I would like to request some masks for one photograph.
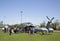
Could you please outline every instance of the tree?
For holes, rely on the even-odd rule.
[[[18,26],[23,27],[27,26],[26,25],[25,23],[22,23]]]
[[[49,25],[51,26],[49,27],[52,27],[55,31],[56,29],[55,24],[53,23]]]
[[[50,28],[51,26],[55,31],[56,29],[59,25],[60,24],[59,20],[56,20],[54,23],[50,24]]]
[[[42,21],[44,22],[40,24],[39,27],[45,27],[45,21]]]
[[[3,21],[0,21],[0,27],[3,27]]]

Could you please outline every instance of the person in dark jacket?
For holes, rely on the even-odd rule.
[[[12,33],[12,29],[14,28],[10,28],[9,31],[9,35],[13,34]]]

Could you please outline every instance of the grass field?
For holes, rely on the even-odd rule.
[[[24,33],[12,34],[10,37],[9,33],[3,33],[0,29],[0,41],[60,41],[60,32],[56,31],[57,32],[51,33],[49,35],[49,33],[46,35],[42,35],[38,33],[36,34],[30,35],[26,33]]]

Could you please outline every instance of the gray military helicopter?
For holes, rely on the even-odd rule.
[[[47,23],[46,27],[41,27],[43,28],[37,27],[34,28],[34,32],[42,32],[42,34],[45,34],[43,32],[53,32],[54,30],[54,29],[50,27],[50,23],[52,23],[52,21],[54,18],[53,16],[51,19],[47,17],[49,16],[46,16],[49,21]]]

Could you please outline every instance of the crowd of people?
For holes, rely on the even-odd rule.
[[[33,28],[27,26],[25,27],[19,27],[15,26],[11,27],[6,26],[2,28],[2,30],[4,33],[9,32],[9,36],[10,35],[13,33],[24,32],[31,34],[33,34]]]

